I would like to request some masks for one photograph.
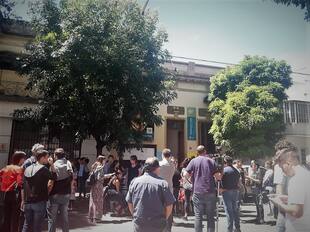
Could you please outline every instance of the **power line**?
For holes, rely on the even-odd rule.
[[[232,63],[217,61],[203,59],[197,58],[192,58],[181,56],[172,56],[173,58],[189,60],[195,61],[199,61],[211,63],[226,65],[237,65],[236,63]],[[306,76],[310,76],[310,73],[305,73],[293,71],[292,73],[295,74]]]

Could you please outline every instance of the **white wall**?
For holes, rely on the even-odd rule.
[[[309,101],[307,102],[310,102],[310,76],[305,76],[293,74],[292,75],[293,84],[286,92],[288,96],[288,100]]]
[[[34,105],[29,103],[24,103],[10,102],[0,101],[0,144],[4,145],[5,149],[1,152],[0,153],[0,168],[4,167],[7,163],[8,159],[10,142],[12,126],[12,115],[15,109],[21,109],[25,107],[31,107]]]

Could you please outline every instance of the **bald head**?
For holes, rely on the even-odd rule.
[[[198,155],[202,155],[206,153],[206,150],[204,146],[203,145],[199,145],[196,150],[197,150]]]
[[[157,158],[155,157],[150,157],[146,159],[144,167],[144,171],[147,172],[152,172],[157,174],[157,173],[159,169],[159,162]]]

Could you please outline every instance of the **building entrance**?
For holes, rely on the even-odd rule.
[[[209,134],[209,131],[211,127],[211,122],[203,121],[199,121],[198,124],[199,137],[199,141],[198,141],[200,145],[204,145],[206,149],[208,154],[215,154],[215,146],[213,138],[211,134]]]
[[[167,143],[167,148],[171,149],[171,150],[174,156],[178,158],[178,163],[182,162],[185,156],[184,151],[184,125],[185,121],[183,120],[174,120],[168,119],[167,122],[167,140],[166,145]]]

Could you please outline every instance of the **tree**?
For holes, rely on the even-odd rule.
[[[297,7],[301,7],[299,8],[304,9],[306,10],[305,15],[305,20],[310,21],[310,1],[308,0],[272,0],[278,4],[284,4],[288,6],[293,5]]]
[[[151,13],[141,14],[141,9],[137,2],[112,0],[107,1],[97,0],[62,0],[58,7],[53,0],[45,0],[40,4],[36,4],[32,11],[32,24],[36,37],[27,47],[25,54],[21,59],[21,65],[20,74],[28,76],[28,88],[38,92],[40,98],[38,107],[29,113],[29,109],[15,113],[19,115],[25,115],[47,124],[64,128],[68,128],[81,140],[92,135],[96,141],[97,154],[101,154],[103,146],[109,149],[115,148],[120,151],[133,146],[139,148],[143,140],[144,130],[145,125],[158,125],[162,124],[162,119],[157,113],[159,104],[167,104],[175,97],[173,76],[168,73],[161,65],[170,58],[167,50],[163,49],[163,45],[167,40],[167,33],[157,28],[158,17]]]
[[[13,10],[14,5],[15,7],[15,2],[11,0],[0,0],[0,22],[1,22],[5,19],[7,19],[14,14],[12,12]]]
[[[285,89],[289,88],[292,84],[290,76],[292,68],[283,61],[278,61],[264,57],[253,56],[255,57],[246,56],[238,65],[229,67],[215,75],[211,81],[209,98],[209,109],[213,120],[210,132],[213,136],[216,143],[225,146],[235,154],[239,155],[258,156],[270,155],[276,141],[281,137],[281,133],[285,129],[282,108],[283,102],[286,98]]]

